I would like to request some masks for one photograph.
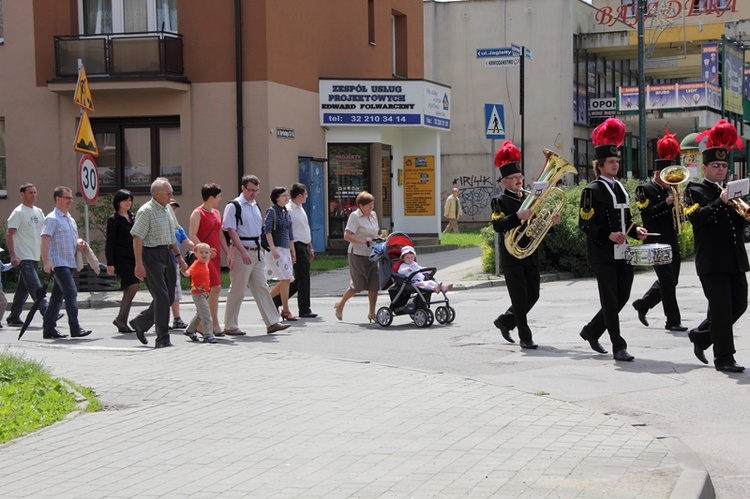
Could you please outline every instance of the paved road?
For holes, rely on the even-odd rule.
[[[696,362],[685,337],[659,329],[659,313],[651,311],[652,327],[644,328],[626,308],[622,326],[636,360],[633,364],[616,364],[609,355],[595,355],[576,335],[596,304],[594,280],[561,280],[545,283],[531,322],[540,350],[530,352],[504,342],[490,321],[509,302],[501,282],[480,274],[476,249],[420,256],[421,264],[439,266],[441,279],[467,288],[450,296],[457,313],[455,324],[418,329],[405,317],[397,317],[389,328],[365,324],[366,298],[356,298],[345,308],[343,322],[335,321],[331,308],[346,282],[346,270],[315,277],[314,307],[322,318],[297,322],[287,335],[266,336],[261,326],[248,326],[248,337],[222,340],[222,345],[191,344],[178,333],[175,348],[157,351],[140,346],[132,336],[113,332],[111,307],[82,310],[82,322],[96,331],[89,340],[48,342],[34,329],[18,343],[14,329],[0,331],[0,341],[13,351],[44,360],[56,373],[95,388],[110,410],[76,417],[0,448],[0,491],[4,497],[51,495],[88,496],[154,496],[403,497],[407,496],[548,497],[689,497],[714,485],[719,497],[750,497],[748,463],[748,374],[727,376]],[[698,323],[705,305],[691,263],[684,264],[679,294],[687,325]],[[750,343],[741,334],[737,338],[739,362],[750,363]],[[248,300],[242,311],[243,324],[258,324],[257,308]],[[636,276],[634,295],[648,288],[654,276],[647,272]],[[111,305],[116,296],[91,296],[90,303]],[[748,329],[743,317],[736,331]]]

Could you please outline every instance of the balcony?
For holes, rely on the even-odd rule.
[[[55,82],[75,81],[78,73],[78,60],[81,60],[91,81],[136,80],[167,80],[179,82],[187,82],[184,72],[182,35],[163,32],[144,32],[140,33],[130,33],[54,36],[55,54]]]

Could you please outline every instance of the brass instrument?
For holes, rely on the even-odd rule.
[[[682,202],[681,186],[689,181],[690,174],[686,167],[679,165],[674,165],[662,169],[660,175],[660,179],[665,183],[669,185],[674,199],[672,204],[673,222],[677,235],[681,232],[683,226],[687,219]]]
[[[745,220],[750,221],[750,203],[743,197],[739,197],[728,200],[728,204],[734,208],[738,214],[744,218]]]
[[[506,248],[510,254],[519,259],[527,258],[534,253],[552,225],[552,217],[561,211],[565,203],[565,196],[563,191],[555,185],[567,174],[577,173],[576,168],[561,156],[551,150],[545,149],[543,151],[546,157],[546,163],[537,181],[548,183],[546,189],[540,194],[527,196],[522,203],[519,210],[532,210],[531,217],[519,226],[507,232],[504,238]],[[559,198],[555,201],[554,197]]]

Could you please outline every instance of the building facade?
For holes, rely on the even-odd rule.
[[[634,0],[558,0],[474,0],[447,2],[425,1],[425,78],[450,82],[454,101],[452,132],[443,138],[442,185],[445,193],[457,186],[466,205],[464,223],[486,224],[490,217],[489,201],[495,189],[496,172],[492,164],[493,152],[505,139],[488,140],[492,126],[484,109],[487,104],[503,105],[505,137],[522,149],[526,184],[532,183],[544,167],[543,149],[550,149],[568,159],[578,170],[578,175],[568,175],[563,181],[568,184],[593,178],[591,130],[608,116],[619,116],[629,129],[624,150],[623,175],[646,178],[656,141],[667,127],[681,139],[694,131],[706,129],[723,116],[733,121],[744,138],[750,137],[743,111],[749,95],[741,93],[745,41],[749,38],[750,2],[727,0],[648,0],[645,25],[645,75],[647,96],[646,145],[649,159],[643,167],[638,164],[638,42]],[[723,45],[726,53],[740,53],[729,67],[715,67],[722,81],[707,79],[702,70],[704,50],[720,50]],[[735,177],[746,176],[745,152],[735,152]],[[696,88],[702,97],[698,101],[682,99],[683,92]],[[520,59],[511,50],[515,47],[525,51],[522,75]],[[732,103],[721,97],[721,87],[734,96]],[[717,89],[720,97],[709,102],[707,96]]]
[[[270,188],[303,180],[311,183],[316,248],[327,247],[332,225],[329,207],[339,193],[329,191],[329,156],[354,143],[364,151],[358,180],[351,186],[385,192],[382,179],[392,176],[396,185],[396,169],[384,175],[381,154],[388,145],[389,156],[402,161],[405,155],[436,155],[439,170],[439,130],[383,122],[374,127],[323,126],[319,83],[325,79],[361,81],[421,81],[424,76],[422,0],[362,0],[358,2],[282,0],[245,0],[210,2],[199,0],[41,0],[2,3],[0,60],[0,158],[2,170],[0,211],[7,214],[18,202],[16,191],[21,183],[34,182],[40,191],[39,203],[46,211],[52,208],[51,190],[57,185],[77,186],[80,153],[73,149],[80,119],[80,108],[74,104],[79,59],[85,67],[94,107],[88,115],[99,152],[97,160],[101,194],[129,188],[140,202],[147,200],[149,183],[159,175],[170,179],[183,209],[179,216],[186,224],[190,208],[201,204],[200,187],[212,181],[221,184],[225,201],[238,195],[241,176],[255,173],[261,180],[260,206],[268,207]],[[375,210],[392,214],[383,224],[391,229],[404,222],[403,203],[384,207],[378,196]],[[410,132],[424,137],[425,148],[401,148]],[[425,233],[438,233],[439,219],[431,217],[420,225]]]

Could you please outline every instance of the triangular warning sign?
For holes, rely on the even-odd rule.
[[[94,107],[86,73],[83,65],[82,64],[79,70],[78,79],[74,96],[74,103],[79,106],[93,112],[94,111]]]
[[[486,135],[491,136],[498,136],[505,137],[505,132],[503,123],[496,106],[492,106],[492,108],[487,124]]]
[[[74,148],[77,151],[90,154],[93,156],[98,157],[99,153],[98,148],[91,126],[86,110],[84,111],[79,124],[75,139]]]

